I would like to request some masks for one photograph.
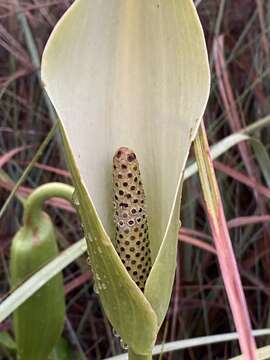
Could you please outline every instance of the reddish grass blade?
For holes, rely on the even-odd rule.
[[[260,184],[253,178],[248,177],[240,172],[220,162],[216,161],[214,161],[214,166],[217,170],[221,171],[226,174],[238,181],[246,185],[252,189],[256,189],[256,190],[259,194],[263,195],[268,198],[270,198],[270,189]]]
[[[211,245],[200,239],[195,238],[194,236],[198,236],[203,239],[209,239],[209,236],[199,231],[182,227],[179,233],[179,240],[201,249],[212,253],[216,255],[217,253],[216,249]],[[252,216],[238,217],[234,219],[229,220],[227,223],[228,228],[230,229],[234,228],[248,225],[261,223],[270,222],[270,215],[259,215],[257,216]]]
[[[29,146],[24,146],[18,147],[9,151],[0,157],[0,168],[1,168],[12,159],[15,155],[24,150],[32,147],[34,145],[27,145]]]
[[[47,205],[48,205],[61,209],[65,210],[72,213],[76,213],[76,210],[74,208],[67,200],[59,198],[52,198],[44,203]]]
[[[233,228],[248,225],[255,224],[259,223],[270,222],[270,215],[261,215],[257,216],[253,216],[239,217],[231,220],[227,222],[228,228]]]
[[[179,234],[181,235],[182,234],[192,236],[198,237],[202,239],[211,240],[211,236],[201,231],[193,229],[190,229],[183,226],[181,226]]]
[[[233,132],[241,131],[242,127],[242,121],[240,117],[234,97],[233,91],[231,85],[228,72],[225,61],[224,56],[224,36],[220,35],[214,39],[214,43],[213,50],[214,58],[218,84],[221,96],[227,115],[229,124]],[[255,168],[254,164],[250,155],[250,150],[248,146],[245,142],[240,142],[238,146],[241,156],[244,162],[246,168],[249,175],[253,177],[255,176]],[[256,190],[254,195],[257,197]]]
[[[187,235],[181,234],[179,236],[179,240],[187,243],[194,246],[212,253],[216,255],[217,253],[214,247],[206,243],[205,242],[198,239],[196,239]]]
[[[19,61],[24,64],[25,68],[31,70],[34,68],[31,64],[31,62],[27,53],[20,43],[15,38],[12,34],[8,32],[2,24],[0,24],[0,46],[1,46],[7,51],[11,54]]]
[[[80,275],[73,279],[65,285],[65,295],[69,294],[71,292],[77,288],[81,287],[82,285],[88,281],[91,277],[91,275],[89,271],[86,271],[86,272]]]
[[[71,178],[71,176],[69,172],[65,170],[61,169],[51,166],[44,164],[38,163],[36,163],[32,166],[52,173],[65,177]],[[28,165],[30,163],[25,161],[21,163],[24,164]]]
[[[227,113],[228,119],[231,129],[235,132],[240,131],[242,127],[242,123],[244,119],[243,112],[236,103],[230,81],[229,75],[224,58],[224,38],[222,34],[214,39],[214,57],[218,83],[222,99]],[[237,145],[249,176],[256,183],[260,177],[259,176],[259,172],[253,159],[252,159],[250,147],[247,143],[243,142]],[[264,199],[261,196],[261,187],[260,189],[256,186],[251,186],[257,201],[259,210],[263,214],[267,214],[267,206]],[[269,228],[265,226],[263,230],[264,235],[263,244],[264,247],[269,246],[269,239],[270,233]],[[263,21],[264,21],[262,10],[262,5],[260,0],[257,0],[257,5],[259,12],[260,23],[262,30],[264,27]],[[264,266],[267,271],[270,265],[270,261],[266,258],[264,261]],[[264,48],[267,54],[268,49]],[[258,246],[261,247],[262,243]],[[241,176],[241,177],[243,181],[243,176]]]
[[[74,213],[77,211],[73,208],[73,207],[67,200],[58,198],[53,198],[45,202],[48,205],[61,209]],[[21,186],[16,191],[21,197],[26,198],[30,195],[33,190],[33,189],[27,187]],[[15,184],[11,181],[3,181],[0,177],[0,187],[4,188],[5,190],[10,191],[13,189]]]
[[[2,77],[0,78],[1,88],[1,93],[3,93],[5,87],[6,89],[12,82],[17,81],[22,77],[23,77],[30,74],[31,72],[31,71],[24,69],[19,69],[13,74],[6,77]],[[13,133],[13,130],[12,131]]]
[[[259,21],[261,29],[261,36],[262,48],[265,54],[267,60],[268,59],[269,59],[270,54],[269,41],[267,37],[267,27],[265,22],[265,18],[264,18],[267,13],[267,10],[264,6],[261,0],[254,0],[256,1],[257,9],[258,9]]]
[[[240,346],[245,360],[256,360],[256,344],[251,332],[251,325],[246,302],[237,265],[232,246],[229,234],[219,190],[215,175],[209,147],[204,126],[203,121],[194,143],[196,156],[203,193],[205,200],[207,213],[213,237],[221,271],[229,301],[235,324],[239,337]]]

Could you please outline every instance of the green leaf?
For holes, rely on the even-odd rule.
[[[51,279],[63,269],[84,253],[86,250],[86,246],[85,239],[82,239],[64,251],[58,256],[33,275],[26,281],[9,295],[0,305],[0,323],[4,320],[16,309],[22,304],[32,295]]]
[[[228,136],[223,139],[211,147],[211,157],[214,159],[225,153],[232,147],[237,144],[243,141],[248,140],[251,138],[247,135],[240,133],[236,133]],[[194,162],[188,166],[187,167],[185,171],[184,177],[185,181],[187,179],[198,172],[198,168],[196,162]]]
[[[52,353],[50,355],[48,360],[70,360],[72,357],[72,351],[71,347],[68,342],[65,338],[61,337],[54,348]]]
[[[261,170],[264,177],[264,179],[268,187],[270,187],[270,159],[269,154],[266,148],[263,144],[263,143],[258,140],[254,138],[252,138],[252,147]]]
[[[8,332],[2,331],[4,332],[0,332],[0,352],[4,354],[6,354],[12,352],[16,352],[16,344],[13,338],[10,336]]]

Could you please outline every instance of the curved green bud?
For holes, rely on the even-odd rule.
[[[65,307],[63,279],[62,274],[58,274],[48,282],[38,291],[18,308],[14,312],[13,322],[17,348],[17,358],[21,360],[47,360],[50,353],[60,337],[64,324]],[[44,212],[37,210],[33,216],[31,222],[31,214],[27,217],[27,221],[17,233],[12,241],[10,270],[11,272],[11,284],[13,290],[42,266],[58,255],[58,251],[55,233],[53,225],[48,215]]]

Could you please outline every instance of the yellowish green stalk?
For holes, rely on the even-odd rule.
[[[152,360],[152,354],[142,355],[135,354],[132,350],[133,349],[129,349],[128,354],[128,359],[131,360]]]

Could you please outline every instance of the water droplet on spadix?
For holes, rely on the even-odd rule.
[[[112,331],[113,335],[118,338],[120,337],[120,336],[117,331],[113,328]]]
[[[72,195],[72,201],[75,207],[79,207],[80,205],[79,199],[77,194],[75,190]]]
[[[98,288],[97,283],[94,283],[93,289],[96,294],[97,294],[98,296],[99,292]]]
[[[121,349],[128,350],[128,346],[121,338],[120,340],[120,346],[123,348]]]

